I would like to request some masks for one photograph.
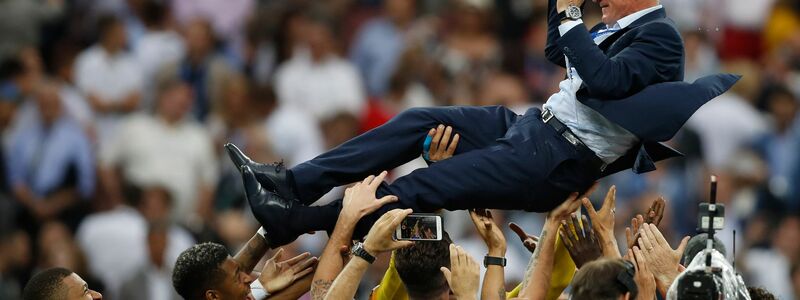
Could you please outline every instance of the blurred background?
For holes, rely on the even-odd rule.
[[[22,287],[34,271],[59,265],[74,270],[109,299],[172,299],[171,268],[178,254],[195,242],[219,241],[234,253],[258,228],[243,196],[240,178],[221,147],[226,142],[235,143],[256,161],[283,161],[291,167],[389,120],[395,114],[410,107],[456,105],[504,105],[520,113],[545,102],[565,73],[545,59],[546,0],[337,0],[321,1],[251,0],[0,0],[0,124],[3,142],[0,172],[0,299],[18,299]],[[624,245],[623,229],[635,213],[642,213],[659,195],[668,199],[667,216],[661,227],[672,243],[695,232],[697,203],[707,200],[709,174],[720,176],[719,201],[726,204],[726,229],[719,234],[731,258],[735,239],[737,265],[749,285],[763,286],[783,299],[800,299],[800,125],[797,117],[800,92],[800,0],[660,0],[683,33],[686,56],[686,81],[721,70],[745,75],[732,90],[700,109],[670,144],[687,155],[659,165],[657,171],[638,176],[627,170],[602,181],[603,187],[593,198],[598,205],[609,185],[617,184],[619,245]],[[455,241],[479,259],[486,251],[465,212],[445,212],[445,226]],[[510,287],[520,281],[530,255],[508,229],[509,248],[506,277]],[[539,234],[543,214],[494,211],[498,223],[517,222],[530,233]],[[323,233],[302,237],[285,249],[319,255],[327,239]],[[381,257],[364,279],[362,291],[369,291],[381,277],[389,257]],[[590,26],[600,22],[598,4],[587,3],[584,22]],[[393,179],[425,164],[417,160],[391,172]],[[319,202],[331,201],[342,194],[337,188]]]

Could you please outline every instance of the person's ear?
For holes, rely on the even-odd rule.
[[[216,300],[221,299],[221,298],[217,291],[215,290],[207,290],[205,293],[205,299],[208,300]]]

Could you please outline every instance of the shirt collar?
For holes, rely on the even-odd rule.
[[[621,29],[625,28],[643,16],[649,13],[657,10],[662,8],[662,5],[658,5],[641,10],[629,15],[622,18],[610,28],[617,29]]]

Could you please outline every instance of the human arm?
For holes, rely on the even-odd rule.
[[[549,288],[550,280],[552,275],[555,251],[556,236],[560,225],[561,220],[568,218],[570,214],[579,208],[581,203],[578,199],[578,193],[572,193],[563,203],[549,213],[548,213],[541,233],[539,242],[530,260],[523,279],[523,286],[519,298],[538,300],[546,298]]]
[[[487,247],[487,256],[505,258],[506,250],[506,241],[501,229],[494,223],[490,210],[470,210],[469,214],[478,233],[485,243]],[[481,299],[505,299],[504,266],[490,264],[486,267],[481,292]]]
[[[478,284],[480,277],[479,273],[480,269],[476,261],[462,248],[451,243],[449,247],[450,253],[450,259],[451,265],[450,269],[443,267],[439,268],[444,275],[447,282],[457,299],[462,300],[477,300]],[[486,299],[482,297],[480,299]]]
[[[583,205],[586,209],[591,220],[593,229],[598,236],[605,257],[614,258],[621,258],[614,233],[615,213],[616,187],[612,186],[607,193],[600,211],[596,211],[594,207],[587,197],[582,199]]]
[[[298,299],[303,295],[308,292],[312,281],[313,275],[309,274],[295,281],[287,287],[275,293],[268,296],[267,299],[274,300],[294,300]]]
[[[306,252],[286,260],[280,261],[283,251],[282,247],[266,262],[258,279],[268,294],[275,293],[288,287],[294,282],[303,278],[310,274],[314,271],[314,266],[317,262],[317,257],[310,257],[310,253]]]
[[[656,299],[656,283],[654,275],[650,270],[650,263],[639,248],[637,245],[632,248],[632,254],[628,255],[629,258],[634,265],[636,271],[634,279],[638,288],[638,292],[637,299],[641,299],[645,300]]]
[[[639,238],[639,228],[641,224],[650,223],[658,226],[663,218],[664,211],[666,205],[663,197],[658,197],[644,215],[639,214],[631,220],[631,227],[626,227],[626,231],[625,231],[628,249],[632,249],[634,245],[636,245]]]
[[[262,234],[262,230],[260,228],[258,233],[257,233],[235,254],[234,259],[240,266],[244,272],[251,273],[264,255],[265,255],[269,248],[265,238]]]
[[[410,241],[396,241],[392,239],[392,234],[403,219],[413,211],[410,209],[394,209],[384,214],[375,223],[367,235],[363,244],[363,249],[370,255],[374,257],[384,252],[409,246],[414,243]],[[361,257],[354,255],[334,281],[324,299],[353,299],[359,283],[370,263]]]
[[[357,222],[364,216],[376,210],[384,204],[398,200],[393,196],[384,197],[379,200],[375,198],[375,190],[385,178],[388,172],[384,172],[377,176],[369,176],[363,181],[345,190],[345,194],[343,202],[343,207],[333,231],[323,251],[312,281],[311,292],[312,299],[323,299],[337,276],[341,272],[344,265],[344,261],[340,250],[342,246],[349,246]]]
[[[587,91],[593,98],[614,100],[629,96],[643,89],[647,86],[658,82],[673,81],[681,70],[683,57],[683,44],[679,33],[673,26],[665,22],[650,22],[634,29],[636,32],[629,33],[631,41],[625,48],[611,57],[607,56],[594,42],[585,26],[575,26],[558,39],[556,47],[562,51],[570,61],[570,66],[576,69],[582,80]]]
[[[560,35],[559,29],[560,21],[557,16],[558,15],[557,8],[557,0],[548,0],[547,27],[547,39],[545,47],[545,57],[551,62],[561,67],[566,68],[566,62],[564,54],[561,47],[559,47],[558,42]]]
[[[520,240],[528,251],[532,253],[535,252],[536,247],[539,240],[537,236],[527,234],[520,226],[513,222],[512,222],[507,225],[512,231],[516,233]]]
[[[666,291],[675,279],[680,273],[680,259],[689,240],[688,236],[683,238],[677,249],[673,250],[656,226],[652,224],[643,224],[640,229],[640,237],[638,241],[643,251],[641,251],[645,260],[649,263],[650,269],[655,277],[657,289],[665,297]]]

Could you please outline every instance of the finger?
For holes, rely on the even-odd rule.
[[[634,241],[632,232],[630,227],[626,227],[625,229],[625,233],[627,245],[629,249],[633,247],[634,245]]]
[[[588,219],[585,215],[582,215],[581,217],[581,221],[582,227],[586,237],[591,237],[593,238],[595,234],[593,229],[590,225]]]
[[[449,143],[451,134],[452,134],[452,127],[448,125],[445,129],[444,133],[441,140],[440,140],[438,149],[441,151],[446,151],[448,143]]]
[[[457,259],[456,264],[459,265],[464,263],[464,259],[463,255],[464,251],[462,247],[461,246],[457,246],[455,247],[456,251],[456,257]]]
[[[457,147],[458,143],[460,139],[460,135],[459,134],[455,134],[452,141],[448,146],[446,150],[446,154],[451,157],[454,153]]]
[[[310,257],[297,264],[292,267],[294,273],[296,273],[308,268],[312,266],[318,262],[318,259],[315,257]]]
[[[570,217],[572,222],[571,226],[575,233],[576,239],[580,240],[581,238],[585,237],[583,230],[581,227],[576,214],[572,213]]]
[[[683,254],[690,238],[687,236],[681,240],[681,241],[678,247],[675,251],[676,254],[681,255]]]
[[[476,209],[469,209],[468,212],[470,216],[471,219],[476,226],[481,223],[480,218]]]
[[[382,206],[386,204],[398,201],[398,197],[397,197],[393,195],[388,195],[390,196],[385,196],[379,199],[378,198],[379,206]]]
[[[412,241],[394,241],[391,247],[392,250],[394,250],[409,247],[413,245],[415,243]]]
[[[414,211],[411,209],[404,209],[398,211],[392,220],[390,224],[394,227],[398,226],[401,221]]]
[[[653,246],[644,234],[640,234],[640,238],[638,239],[639,245],[649,252],[650,251],[653,249]]]
[[[450,255],[451,267],[452,267],[458,264],[458,252],[455,244],[450,244],[449,249]]]
[[[437,128],[432,140],[429,152],[430,153],[432,154],[437,152],[440,140],[444,131],[444,125],[440,124]]]
[[[634,250],[634,257],[636,262],[635,265],[637,267],[637,271],[638,271],[644,267],[646,267],[646,258],[643,252],[638,247],[634,247],[633,252]]]
[[[374,175],[370,175],[364,179],[361,183],[365,185],[370,185],[373,180],[375,177]]]
[[[656,213],[655,220],[652,222],[656,225],[660,225],[660,223],[663,218],[666,206],[666,202],[664,198],[662,197],[658,197],[660,198],[656,200],[657,207],[656,205]]]
[[[520,239],[520,240],[524,242],[528,237],[528,235],[520,226],[513,222],[512,222],[508,224],[508,226]]]
[[[448,283],[448,285],[452,286],[451,277],[451,273],[449,269],[445,267],[440,267],[440,271],[442,272]]]
[[[280,258],[284,250],[283,248],[279,248],[275,253],[270,259],[271,260],[278,262]]]
[[[571,246],[573,246],[570,240],[565,232],[567,230],[563,230],[566,228],[561,228],[563,229],[558,231],[560,237],[564,244],[568,249],[573,247]]]
[[[593,205],[589,199],[587,198],[583,198],[582,201],[581,201],[589,216],[593,220],[597,218],[597,213]]]
[[[285,261],[282,261],[290,265],[294,265],[298,262],[310,256],[310,252],[306,252],[289,259]]]
[[[601,210],[611,209],[615,207],[616,193],[616,186],[612,185],[607,194],[604,200],[603,206],[602,206]]]
[[[663,236],[660,231],[655,224],[647,224],[647,226],[652,234],[653,241],[658,245],[663,246],[669,247],[669,245],[665,238]]]
[[[304,269],[301,271],[295,274],[293,282],[294,281],[296,281],[296,280],[304,277],[309,274],[315,270],[315,268],[311,267]]]
[[[370,184],[370,187],[374,190],[383,182],[386,177],[388,173],[387,171],[382,171],[378,176],[374,178]]]

